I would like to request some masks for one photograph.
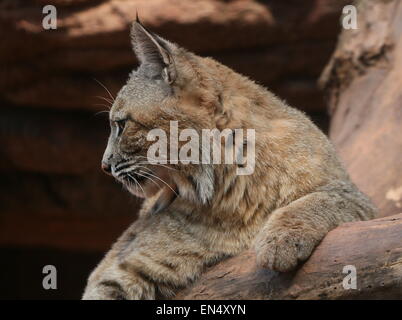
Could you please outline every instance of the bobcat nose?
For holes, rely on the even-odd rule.
[[[103,162],[101,164],[101,168],[106,174],[111,175],[111,167],[110,165]]]

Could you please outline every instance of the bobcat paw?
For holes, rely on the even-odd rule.
[[[316,239],[301,230],[297,231],[288,231],[276,230],[273,232],[265,232],[257,237],[255,245],[257,260],[257,264],[262,267],[281,272],[287,272],[295,269],[299,262],[307,259],[311,254],[317,243]]]
[[[123,289],[118,282],[114,281],[103,281],[95,285],[92,285],[87,287],[82,298],[84,300],[127,300],[127,295]]]

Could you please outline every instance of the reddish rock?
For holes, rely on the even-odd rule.
[[[322,82],[328,91],[332,115],[330,136],[353,179],[361,189],[371,197],[379,208],[382,216],[392,215],[402,211],[402,159],[401,155],[402,145],[402,92],[400,86],[402,82],[402,8],[399,1],[388,1],[370,2],[360,1],[359,11],[358,30],[344,30],[338,45],[322,77]]]
[[[0,58],[3,63],[0,73],[0,94],[8,101],[18,105],[58,108],[100,109],[92,102],[92,97],[104,93],[92,78],[98,78],[115,93],[123,83],[136,62],[129,43],[129,27],[138,11],[144,24],[156,32],[198,53],[214,56],[243,73],[272,88],[283,87],[283,80],[300,81],[300,75],[316,78],[330,53],[338,28],[338,20],[342,7],[347,1],[326,0],[322,1],[306,0],[301,7],[297,1],[284,2],[277,0],[266,3],[248,0],[222,1],[212,0],[188,1],[184,0],[94,1],[66,1],[48,1],[58,7],[58,30],[43,30],[41,23],[43,18],[41,1],[28,3],[16,2],[7,2],[0,4],[0,33],[5,40],[0,45]],[[318,90],[312,91],[308,84],[307,95],[298,95],[310,101],[300,101],[300,107],[307,110],[324,109]],[[298,102],[290,93],[291,102],[298,106]],[[284,89],[282,98],[288,98]]]

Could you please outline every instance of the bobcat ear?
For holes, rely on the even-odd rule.
[[[171,44],[154,34],[148,31],[141,23],[137,14],[137,19],[133,24],[131,30],[131,36],[133,48],[136,55],[145,71],[147,76],[151,78],[162,78],[166,83],[171,84],[176,80],[176,71],[174,63],[173,56],[169,47]]]

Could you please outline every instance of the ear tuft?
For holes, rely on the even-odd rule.
[[[176,71],[173,57],[169,43],[158,36],[152,33],[145,28],[140,21],[137,13],[136,20],[133,24],[131,30],[131,34],[133,49],[137,57],[141,64],[141,66],[145,71],[147,76],[152,79],[159,78],[163,79],[166,83],[170,84],[173,83],[176,77]]]

